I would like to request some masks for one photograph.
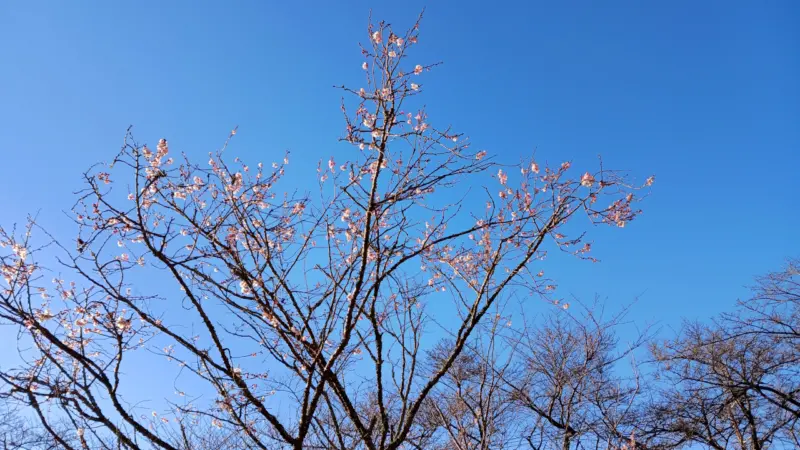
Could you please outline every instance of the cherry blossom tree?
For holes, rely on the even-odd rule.
[[[516,165],[502,165],[451,127],[435,127],[419,100],[427,73],[437,66],[412,59],[419,37],[419,22],[402,34],[383,22],[370,26],[362,51],[363,87],[343,87],[344,148],[317,164],[317,186],[307,192],[281,190],[289,171],[305,169],[283,155],[274,162],[249,164],[229,156],[236,129],[222,148],[200,163],[173,151],[165,138],[153,146],[136,142],[129,130],[122,148],[110,163],[95,166],[84,174],[85,184],[73,209],[78,234],[75,248],[50,236],[31,219],[25,228],[0,231],[0,265],[5,283],[0,294],[0,320],[19,329],[20,363],[0,370],[4,394],[32,409],[43,426],[68,423],[76,441],[53,435],[63,448],[194,449],[186,430],[207,428],[236,439],[240,448],[351,448],[380,449],[424,448],[444,431],[431,425],[429,404],[467,364],[468,350],[494,316],[493,307],[513,295],[524,295],[529,303],[552,297],[555,283],[543,275],[545,255],[558,249],[590,260],[590,244],[572,230],[593,225],[625,226],[638,216],[639,190],[652,184],[652,177],[636,186],[622,173],[602,167],[575,172],[569,161],[550,166],[531,157]],[[141,406],[151,399],[127,372],[155,358],[165,361],[152,376],[176,386],[177,399],[165,399],[153,410]],[[440,342],[435,358],[428,352]],[[486,203],[472,208],[481,195]]]

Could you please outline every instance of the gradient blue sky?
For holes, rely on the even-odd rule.
[[[593,164],[601,153],[607,166],[629,170],[641,180],[652,172],[658,177],[644,215],[625,230],[594,230],[595,250],[602,264],[558,264],[549,271],[567,292],[586,298],[596,293],[621,306],[639,296],[632,318],[675,325],[681,317],[705,317],[730,307],[753,276],[779,267],[787,256],[799,256],[800,187],[800,2],[790,1],[712,1],[504,2],[429,1],[417,55],[421,63],[443,60],[445,64],[426,78],[426,100],[433,123],[450,123],[470,136],[474,144],[513,162],[536,151],[541,159],[556,163],[570,158],[577,165]],[[358,85],[362,78],[357,42],[365,40],[368,11],[401,27],[409,25],[424,4],[416,2],[166,1],[8,1],[0,3],[0,180],[0,223],[8,225],[40,210],[40,223],[65,240],[75,235],[61,212],[70,208],[83,168],[114,156],[130,123],[141,142],[168,137],[172,148],[200,158],[220,146],[232,126],[239,125],[234,151],[248,161],[280,159],[286,149],[293,153],[292,169],[313,172],[318,159],[351,151],[336,141],[343,131],[336,84]]]

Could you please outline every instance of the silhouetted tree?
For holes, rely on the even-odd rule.
[[[717,449],[735,448],[756,450],[769,448],[776,444],[798,445],[798,423],[800,415],[800,340],[797,331],[800,327],[800,294],[796,261],[791,261],[784,270],[759,278],[751,299],[739,302],[739,308],[734,312],[724,314],[711,324],[688,322],[677,338],[652,346],[659,368],[658,374],[664,378],[662,395],[647,417],[651,432],[676,445],[693,442]]]

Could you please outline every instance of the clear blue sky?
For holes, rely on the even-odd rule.
[[[644,215],[625,230],[594,230],[595,250],[602,264],[562,264],[550,270],[565,291],[587,298],[597,293],[620,305],[641,294],[634,318],[675,324],[680,317],[704,317],[729,307],[753,276],[779,267],[785,257],[800,255],[800,200],[800,3],[793,1],[677,1],[517,2],[429,1],[417,55],[421,62],[445,61],[443,66],[426,78],[426,98],[433,123],[451,123],[478,145],[512,163],[536,150],[543,160],[591,164],[600,153],[608,166],[630,170],[641,179],[652,173],[658,177]],[[172,148],[200,158],[218,147],[235,124],[240,126],[234,151],[247,160],[277,160],[290,149],[295,170],[314,171],[317,160],[350,150],[336,142],[343,130],[336,84],[358,85],[361,75],[358,42],[365,40],[368,11],[399,26],[409,25],[424,4],[412,1],[371,4],[367,2],[169,1],[8,1],[0,3],[0,180],[0,223],[7,225],[39,210],[42,223],[66,240],[75,237],[60,211],[69,209],[83,169],[114,154],[129,123],[143,142],[168,137]]]

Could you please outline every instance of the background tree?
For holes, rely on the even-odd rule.
[[[48,449],[54,449],[58,447],[54,443],[53,438],[47,433],[42,434],[39,427],[29,425],[23,418],[18,411],[11,409],[4,405],[0,409],[0,449],[7,450]]]
[[[620,376],[620,365],[646,340],[647,334],[640,335],[625,346],[620,346],[614,329],[621,324],[624,314],[605,320],[590,308],[579,314],[571,315],[564,311],[548,316],[544,323],[525,326],[508,341],[516,356],[515,376],[505,378],[507,388],[519,408],[521,417],[526,417],[525,440],[530,447],[538,449],[557,448],[566,450],[572,448],[620,448],[630,440],[637,419],[638,395],[642,392],[637,366],[631,358],[630,375]]]
[[[510,374],[513,355],[504,345],[500,332],[506,325],[506,320],[497,313],[492,321],[482,327],[476,339],[472,340],[444,376],[439,389],[431,397],[423,411],[423,420],[433,426],[434,437],[438,437],[437,446],[432,448],[468,450],[481,450],[499,448],[516,448],[520,442],[522,422],[518,415],[519,410],[506,386],[505,378]],[[453,343],[444,340],[431,351],[432,372],[438,371],[449,353]]]
[[[770,356],[773,363],[770,377],[757,383],[747,383],[748,388],[753,389],[771,403],[787,411],[797,419],[800,419],[800,262],[796,259],[790,259],[782,270],[757,278],[756,285],[752,287],[752,297],[744,301],[740,301],[738,311],[723,315],[724,324],[730,329],[726,336],[730,338],[739,338],[743,336],[757,336],[759,341],[772,348]]]
[[[661,400],[652,409],[650,419],[651,431],[664,437],[674,445],[695,442],[713,448],[765,449],[778,445],[798,445],[798,421],[800,417],[800,349],[796,332],[800,324],[800,292],[797,281],[798,272],[796,261],[790,261],[784,270],[759,278],[750,299],[740,302],[737,311],[724,314],[712,324],[687,323],[679,336],[652,348],[659,366],[659,373],[666,381]]]

